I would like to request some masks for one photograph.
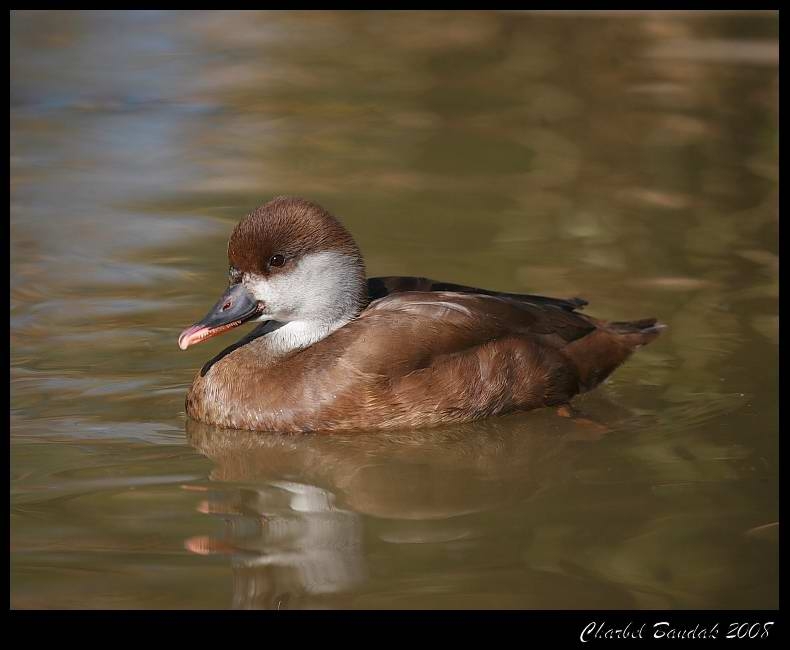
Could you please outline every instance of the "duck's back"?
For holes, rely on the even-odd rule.
[[[546,298],[541,302],[533,296],[510,296],[440,291],[396,291],[371,303],[359,317],[311,347],[274,362],[269,368],[256,367],[256,341],[231,353],[212,372],[221,385],[229,385],[229,373],[236,373],[236,395],[223,394],[223,399],[238,402],[239,409],[223,408],[221,417],[202,410],[199,419],[237,428],[284,431],[324,431],[358,429],[391,429],[466,421],[515,410],[524,410],[565,403],[576,394],[596,386],[629,356],[633,349],[654,339],[660,329],[652,319],[630,323],[605,323],[574,311],[572,303]]]

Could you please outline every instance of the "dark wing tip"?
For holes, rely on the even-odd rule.
[[[647,318],[634,321],[627,321],[611,322],[609,326],[618,331],[624,333],[631,333],[635,332],[644,333],[660,332],[668,327],[668,325],[659,321],[655,318]]]

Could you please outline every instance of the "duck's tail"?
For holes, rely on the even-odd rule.
[[[630,356],[634,350],[653,341],[667,326],[653,318],[634,321],[620,322],[597,321],[597,328],[589,334],[572,342],[562,350],[573,361],[579,375],[579,387],[581,392],[591,390],[605,379]]]
[[[659,322],[656,318],[648,318],[634,321],[610,322],[607,324],[607,328],[617,335],[633,350],[649,343],[655,339],[668,325]]]

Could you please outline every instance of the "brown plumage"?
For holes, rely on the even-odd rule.
[[[372,278],[365,284],[362,259],[350,235],[322,208],[304,200],[278,198],[255,211],[236,226],[229,245],[229,258],[238,275],[212,313],[182,335],[182,349],[240,320],[264,320],[258,329],[205,365],[188,391],[186,413],[199,421],[231,428],[289,432],[382,429],[429,426],[566,403],[576,394],[596,387],[636,349],[654,339],[663,327],[652,318],[628,323],[607,323],[577,312],[585,301],[501,293],[411,277]],[[281,267],[270,263],[278,253],[288,259]]]

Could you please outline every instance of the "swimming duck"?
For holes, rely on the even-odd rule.
[[[228,242],[229,286],[205,318],[182,332],[177,343],[182,350],[252,320],[260,322],[257,328],[205,364],[195,378],[186,397],[186,415],[198,421],[234,429],[293,432],[388,429],[433,426],[568,403],[574,395],[594,388],[629,357],[633,350],[654,340],[664,326],[652,318],[628,322],[605,322],[577,312],[587,301],[498,292],[417,277],[382,277],[367,279],[362,255],[353,238],[335,217],[314,202],[294,197],[277,197],[247,215],[235,227]]]

